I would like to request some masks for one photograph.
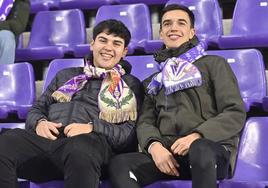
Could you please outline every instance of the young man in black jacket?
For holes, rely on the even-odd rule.
[[[112,156],[117,153],[131,151],[136,151],[137,147],[135,128],[135,123],[137,116],[137,112],[140,107],[143,97],[143,90],[142,85],[138,79],[129,74],[131,67],[129,63],[121,59],[127,54],[127,46],[130,40],[130,32],[121,21],[114,20],[106,20],[98,24],[93,31],[93,40],[91,43],[91,48],[93,55],[92,60],[86,60],[84,67],[71,68],[65,69],[59,72],[52,81],[46,90],[33,106],[29,112],[26,122],[26,130],[18,129],[7,131],[0,136],[0,187],[7,188],[12,188],[16,187],[16,181],[17,177],[24,178],[36,182],[42,182],[55,179],[64,179],[64,186],[67,188],[97,188],[99,184],[99,180],[102,171]]]
[[[145,97],[141,113],[137,125],[137,132],[138,140],[143,152],[118,155],[111,161],[110,170],[111,180],[115,188],[138,188],[152,183],[158,180],[179,179],[192,179],[192,188],[217,188],[216,179],[222,179],[229,176],[233,168],[237,152],[239,134],[243,127],[246,115],[235,76],[227,62],[223,58],[216,56],[208,56],[205,52],[205,45],[196,38],[194,27],[194,15],[187,7],[173,4],[165,7],[162,12],[161,21],[160,36],[166,46],[155,54],[155,60],[160,63],[161,70],[144,81]]]
[[[18,40],[19,35],[25,31],[27,25],[30,12],[30,1],[28,0],[4,0],[1,5],[0,14],[0,64],[9,64],[14,63],[15,59],[15,55],[16,43]]]

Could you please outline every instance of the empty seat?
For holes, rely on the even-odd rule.
[[[44,83],[43,88],[43,93],[47,87],[50,83],[52,79],[56,76],[57,72],[65,68],[74,67],[80,67],[84,66],[84,59],[56,59],[52,61],[51,61],[48,68]]]
[[[143,50],[141,45],[140,42],[144,40],[151,40],[152,38],[152,32],[150,15],[148,7],[144,4],[133,4],[131,5],[111,5],[103,6],[99,8],[96,16],[96,24],[97,24],[102,21],[108,19],[116,19],[121,21],[127,26],[131,33],[131,39],[130,43],[128,47],[128,54],[132,54],[135,50]]]
[[[86,32],[85,28],[84,17],[82,11],[77,9],[72,10],[58,11],[46,11],[38,12],[35,18],[33,23],[28,46],[24,49],[16,49],[16,61],[26,61],[48,59],[63,58],[67,54],[74,54],[74,49],[77,45],[86,43]]]
[[[232,22],[232,26],[231,30],[230,35],[222,36],[219,42],[219,47],[223,49],[232,48],[240,48],[261,47],[268,47],[268,24],[267,20],[268,14],[268,1],[256,0],[245,1],[243,0],[237,0],[234,11]]]
[[[132,65],[132,69],[131,74],[135,76],[142,81],[156,72],[160,71],[159,70],[159,64],[156,62],[155,61],[153,56],[151,55],[146,55],[144,56],[126,56],[125,59],[126,60]]]
[[[58,1],[60,0],[30,0],[31,6],[31,13],[36,13],[40,11],[46,11],[52,9],[57,9],[59,5],[58,6]]]
[[[244,128],[239,147],[236,165],[234,176],[233,175],[232,179],[224,180],[220,183],[220,188],[264,188],[268,186],[268,150],[267,145],[268,139],[267,135],[268,129],[268,117],[253,117],[248,119]]]
[[[108,5],[114,3],[115,0],[59,0],[59,8],[62,9],[66,10],[67,9],[72,9],[76,8],[81,9],[96,9],[103,5]]]
[[[218,55],[224,57],[230,65],[233,71],[236,76],[240,90],[241,95],[245,104],[246,109],[248,112],[251,106],[255,106],[261,108],[263,99],[266,95],[266,84],[265,71],[263,59],[262,54],[258,50],[254,49],[245,49],[241,50],[228,50],[210,51],[206,51],[211,55]]]
[[[129,4],[140,3],[144,3],[148,5],[160,4],[164,4],[169,0],[149,0],[151,1],[145,0],[118,0],[116,1],[120,4]]]
[[[0,119],[4,119],[8,118],[9,113],[13,113],[17,114],[19,119],[26,119],[27,114],[35,99],[35,81],[33,69],[31,64],[27,63],[19,63],[17,64],[1,64],[0,67]]]
[[[205,41],[208,46],[212,46],[213,47],[218,45],[218,41],[220,37],[223,33],[222,22],[221,10],[220,8],[217,0],[169,0],[166,4],[166,6],[172,4],[181,4],[188,7],[191,11],[192,10],[195,16],[195,24],[196,34],[200,40]],[[144,46],[146,53],[152,53],[161,48],[162,44],[163,44],[161,40],[157,40],[153,41],[150,41],[144,44]]]

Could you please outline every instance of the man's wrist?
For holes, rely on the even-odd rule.
[[[162,147],[162,143],[158,141],[155,141],[151,143],[148,148],[148,153],[151,154],[151,150],[153,145],[158,144],[160,144]]]

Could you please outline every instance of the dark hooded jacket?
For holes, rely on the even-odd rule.
[[[229,65],[223,57],[207,55],[202,57],[193,63],[199,70],[202,76],[202,84],[201,86],[178,91],[166,96],[164,93],[165,89],[163,87],[157,95],[152,95],[148,94],[147,87],[154,75],[144,81],[145,95],[143,106],[137,125],[137,134],[139,143],[145,153],[150,145],[153,141],[160,141],[166,148],[170,150],[171,145],[179,138],[190,134],[197,131],[203,137],[223,145],[231,154],[231,166],[233,167],[235,162],[240,133],[243,127],[245,121],[246,115],[243,102],[241,98],[236,78]],[[176,57],[194,47],[199,41],[195,38],[176,49],[167,49],[159,51],[155,56],[156,60],[160,62],[171,57]]]
[[[113,124],[99,119],[98,96],[101,87],[102,79],[90,79],[82,89],[76,93],[75,93],[70,102],[57,102],[50,95],[67,81],[75,76],[83,73],[83,67],[77,67],[75,68],[69,68],[59,71],[46,90],[32,107],[28,114],[26,122],[26,129],[30,131],[35,131],[38,120],[42,119],[46,119],[50,121],[63,124],[63,128],[72,123],[87,123],[92,122],[93,126],[93,132],[104,135],[106,136],[108,141],[115,152],[128,151],[132,151],[137,149],[137,142],[135,128],[135,122],[130,120],[119,124]],[[140,108],[143,100],[143,88],[141,82],[135,77],[129,74],[131,70],[126,70],[126,74],[122,76],[122,78],[134,93],[136,97],[138,112]],[[131,65],[125,61],[121,64],[126,64],[123,67],[131,68]],[[63,129],[60,130],[61,136],[63,136]]]

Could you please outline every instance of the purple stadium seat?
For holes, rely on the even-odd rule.
[[[52,60],[49,65],[45,79],[43,87],[43,93],[47,87],[50,83],[52,79],[56,76],[57,72],[65,68],[74,67],[80,67],[84,66],[84,60],[82,59],[54,59],[56,60]]]
[[[32,29],[29,42],[27,48],[21,49],[16,49],[16,61],[24,61],[48,59],[63,58],[65,54],[74,54],[74,48],[79,44],[86,44],[86,32],[85,28],[84,17],[82,11],[77,9],[73,10],[57,11],[44,11],[38,12],[36,16],[32,25]]]
[[[255,106],[261,108],[263,99],[266,95],[266,86],[265,71],[263,59],[262,54],[258,50],[254,49],[246,49],[242,50],[228,50],[210,51],[206,51],[211,55],[218,55],[224,57],[229,63],[237,78],[242,98],[245,104],[246,109],[248,112],[251,106]]]
[[[220,8],[217,0],[169,0],[166,4],[166,5],[173,4],[181,4],[186,6],[191,10],[192,10],[195,16],[195,25],[196,33],[199,39],[207,43],[208,46],[217,46],[219,38],[223,33],[222,23],[221,10]],[[143,44],[145,49],[146,54],[147,53],[152,53],[161,48],[162,44],[163,44],[161,40],[156,40],[152,41],[147,41]]]
[[[132,38],[130,43],[128,47],[128,54],[132,54],[135,50],[142,50],[142,46],[139,44],[144,40],[151,40],[152,38],[152,32],[150,14],[147,5],[143,4],[133,4],[129,5],[111,5],[103,6],[99,8],[96,16],[96,24],[104,20],[113,18],[114,19],[120,20],[127,26],[131,33]]]
[[[31,5],[31,13],[36,13],[40,11],[46,11],[52,9],[57,9],[59,5],[58,6],[58,1],[60,0],[32,0],[30,1]]]
[[[240,48],[261,47],[268,47],[268,24],[267,20],[268,14],[268,6],[267,1],[255,0],[246,1],[242,0],[237,0],[236,5],[234,11],[232,22],[232,27],[230,35],[222,36],[219,42],[219,47],[223,49],[232,48]]]
[[[140,3],[144,3],[148,5],[161,4],[159,5],[164,4],[169,0],[117,0],[117,3],[122,4],[129,4]]]
[[[135,76],[142,81],[154,73],[159,71],[159,65],[158,63],[154,61],[154,59],[152,55],[147,55],[143,56],[126,56],[125,59],[126,60],[132,65],[132,69],[131,74]]]
[[[68,9],[72,9],[76,8],[81,9],[96,9],[103,5],[106,5],[113,4],[115,0],[59,0],[59,8],[64,10]]]
[[[35,99],[35,81],[33,69],[31,64],[27,63],[19,63],[17,64],[1,64],[0,67],[0,119],[6,119],[9,113],[16,113],[19,119],[26,119],[27,113],[29,109],[32,105]]]
[[[268,117],[253,117],[248,119],[244,128],[240,143],[237,160],[234,176],[230,179],[221,181],[219,188],[266,188],[268,185],[268,146],[267,148],[268,139],[267,135],[268,129]]]
[[[64,188],[64,182],[59,180],[60,181],[52,181],[45,183],[35,183],[31,182],[30,184],[30,188]],[[100,182],[100,184],[99,188],[112,188],[107,181],[102,181],[104,182]]]

